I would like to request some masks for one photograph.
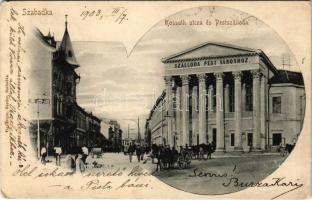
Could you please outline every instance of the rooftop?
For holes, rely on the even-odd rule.
[[[302,74],[303,73],[297,72],[286,70],[278,70],[278,74],[277,74],[268,81],[270,82],[268,83],[273,84],[290,83],[298,85],[304,86],[304,82]]]
[[[267,66],[271,69],[273,73],[277,73],[277,69],[263,51],[259,49],[254,49],[235,45],[216,42],[206,42],[179,52],[162,59],[161,61],[164,63],[182,62],[186,61],[197,60],[211,59],[220,58],[230,57],[243,56],[249,56],[258,55]]]

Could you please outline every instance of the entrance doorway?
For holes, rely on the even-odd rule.
[[[212,144],[215,146],[216,145],[217,135],[216,136],[217,132],[216,128],[213,128],[212,131]]]
[[[197,134],[196,138],[197,136],[197,145],[199,145],[199,134]]]
[[[273,141],[272,142],[273,146],[279,146],[282,142],[282,134],[280,133],[273,133],[273,138],[272,139]],[[285,145],[285,141],[284,140],[283,145]]]
[[[253,133],[248,133],[247,136],[247,145],[252,147],[253,145]]]

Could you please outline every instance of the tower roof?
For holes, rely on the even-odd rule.
[[[68,32],[67,25],[67,14],[66,16],[65,27],[65,31],[60,45],[59,48],[60,53],[63,57],[65,61],[69,64],[74,66],[75,68],[79,67],[79,65],[75,56],[74,51],[73,49],[71,40]]]

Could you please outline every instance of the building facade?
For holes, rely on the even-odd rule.
[[[148,140],[150,144],[150,145],[154,143],[158,144],[162,144],[166,145],[167,143],[167,139],[170,137],[167,137],[167,133],[170,133],[164,129],[168,126],[166,124],[166,120],[165,99],[166,93],[167,92],[163,91],[156,101],[156,102],[150,113],[148,118],[146,122],[145,131],[145,132],[150,135],[145,135],[146,140]],[[174,138],[177,136],[173,133],[174,140],[172,141],[176,141],[178,140]],[[174,147],[177,144],[173,144]]]
[[[218,43],[206,43],[165,58],[162,61],[165,66],[165,78],[166,89],[156,102],[147,121],[147,127],[151,132],[151,142],[173,146],[194,145],[211,142],[219,152],[233,151],[249,151],[250,147],[254,151],[270,150],[281,144],[294,143],[300,133],[304,115],[305,105],[305,94],[302,73],[276,69],[264,52],[259,50]]]
[[[38,120],[40,129],[40,149],[44,146],[51,152],[55,146],[62,147],[63,153],[71,153],[83,146],[93,147],[105,144],[106,139],[100,132],[100,126],[101,120],[92,114],[87,112],[77,104],[76,97],[76,87],[80,80],[80,76],[75,71],[79,66],[71,42],[67,27],[67,22],[65,22],[65,30],[61,43],[56,42],[54,38],[50,33],[45,37],[38,29],[34,30],[34,38],[29,45],[32,50],[30,57],[32,66],[29,73],[31,82],[30,84],[29,95],[30,100],[42,99],[46,99],[47,104],[42,104],[37,101],[30,101],[30,116],[31,121],[30,130],[33,145],[38,148],[37,141],[38,137],[37,128]]]
[[[109,146],[109,150],[112,151],[121,151],[122,149],[122,131],[120,127],[120,124],[115,120],[110,120],[109,123],[108,136]]]

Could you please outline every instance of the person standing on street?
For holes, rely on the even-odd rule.
[[[46,161],[47,151],[45,147],[42,147],[41,150],[41,163],[45,165],[46,163]]]
[[[80,149],[82,149],[82,154],[83,152],[82,156],[81,160],[82,160],[85,165],[86,165],[86,160],[88,156],[89,152],[88,148],[85,146],[84,146]]]
[[[136,148],[136,154],[138,161],[139,162],[140,162],[141,156],[141,148],[139,144]]]
[[[163,167],[164,152],[164,148],[161,144],[161,146],[159,146],[159,149],[157,155],[156,171],[159,171],[157,170],[161,171]]]
[[[54,147],[56,162],[56,166],[61,166],[60,161],[60,157],[62,153],[62,151],[61,147]]]
[[[81,175],[85,170],[85,166],[82,160],[82,154],[80,153],[78,153],[75,158],[75,165],[76,169],[75,170],[76,174],[80,174]]]

